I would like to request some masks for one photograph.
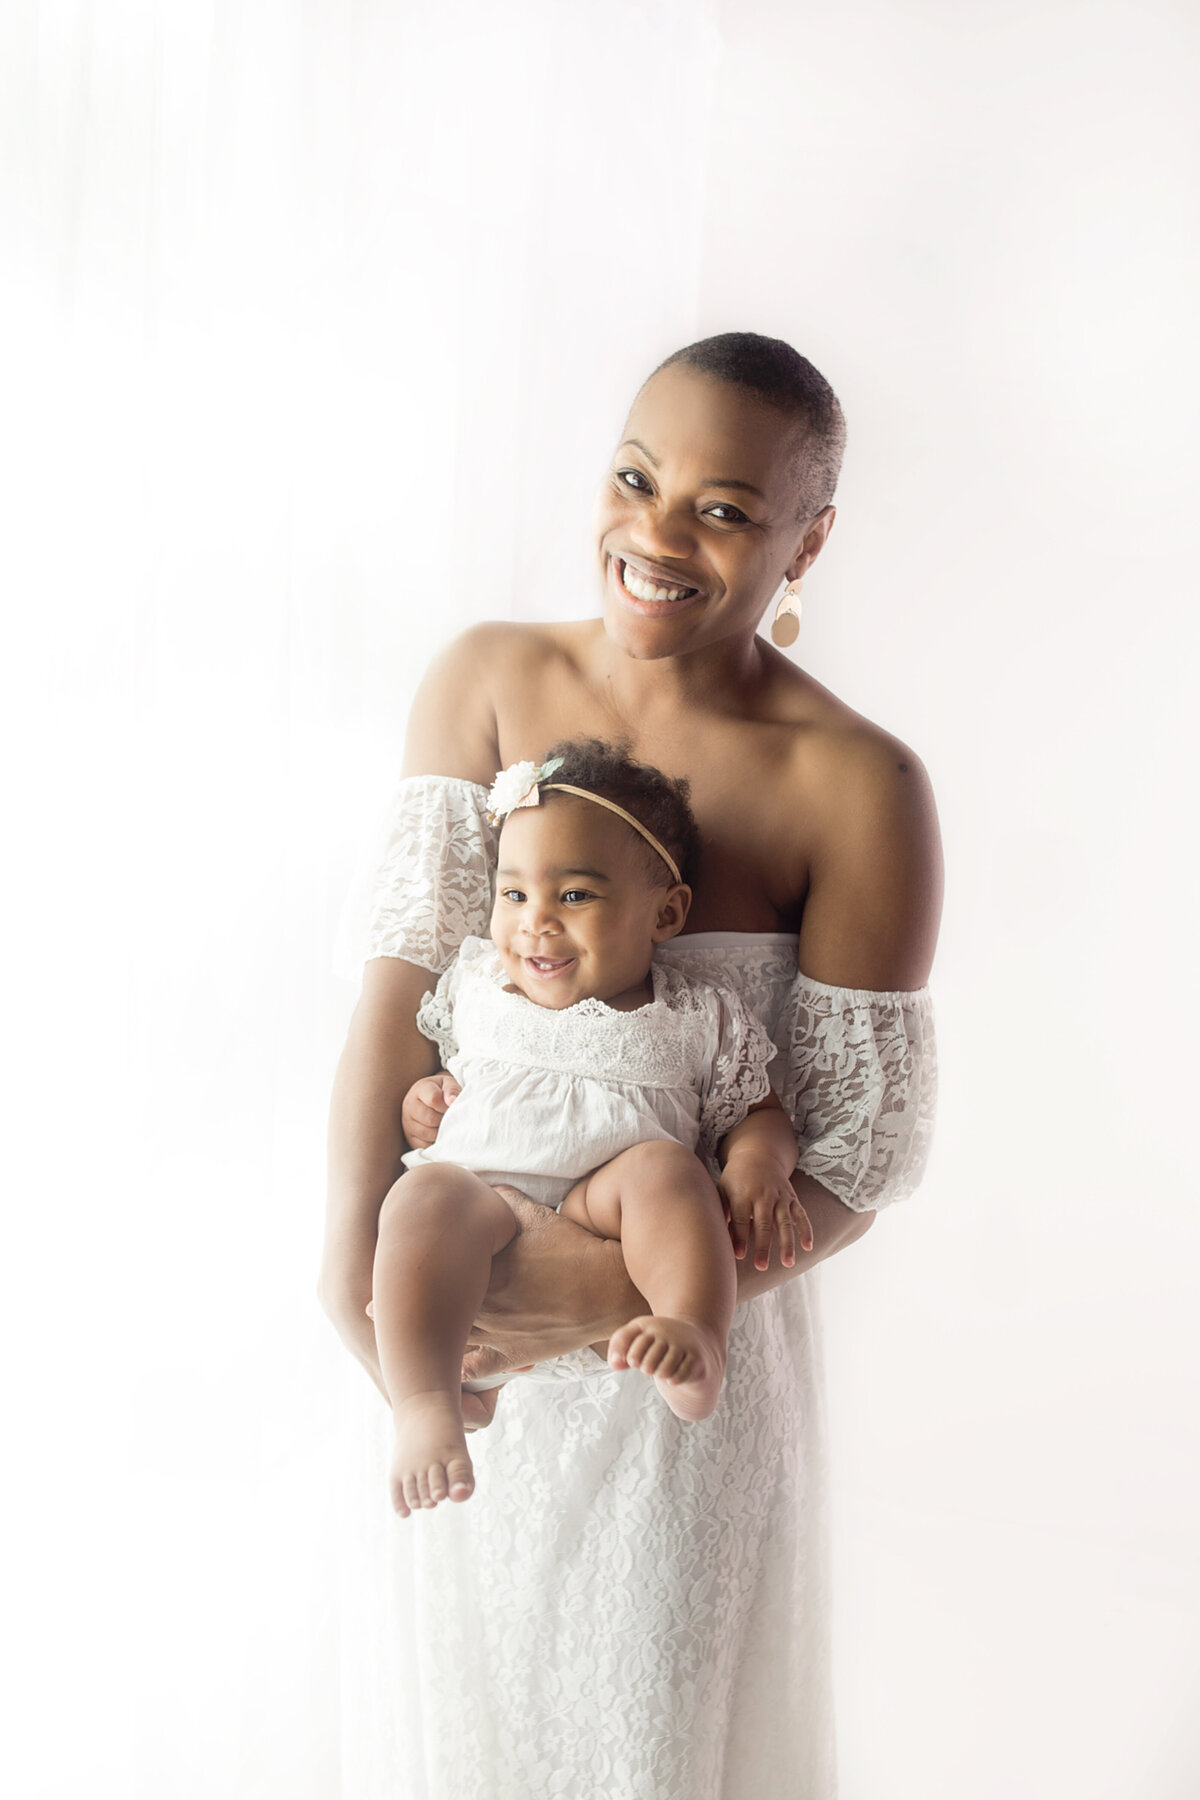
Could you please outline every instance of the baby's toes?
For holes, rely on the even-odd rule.
[[[436,1504],[440,1501],[446,1499],[449,1491],[445,1467],[440,1462],[430,1465],[427,1471],[428,1490],[431,1504]]]
[[[423,1504],[420,1493],[418,1478],[416,1472],[407,1472],[403,1478],[403,1498],[408,1508],[413,1511],[420,1509]]]
[[[469,1497],[474,1489],[474,1478],[472,1465],[468,1457],[450,1457],[445,1465],[450,1500],[461,1501]]]
[[[634,1322],[629,1322],[614,1333],[609,1342],[608,1359],[611,1367],[620,1369],[635,1365],[632,1359],[632,1352],[635,1341],[642,1335],[641,1328]]]

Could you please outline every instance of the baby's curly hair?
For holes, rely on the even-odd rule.
[[[692,886],[699,853],[699,832],[690,804],[690,786],[685,778],[671,778],[656,768],[633,759],[627,742],[610,742],[592,738],[562,740],[550,747],[542,761],[562,757],[562,765],[540,786],[544,789],[559,781],[590,791],[622,807],[648,829],[674,857],[683,882]],[[655,887],[670,879],[670,871],[652,847],[639,838],[648,876]]]

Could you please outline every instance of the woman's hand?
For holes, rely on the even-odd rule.
[[[442,1118],[452,1102],[462,1090],[451,1074],[443,1072],[420,1079],[409,1088],[402,1103],[402,1130],[411,1149],[426,1149],[435,1142]]]
[[[480,1376],[504,1366],[516,1367],[544,1360],[590,1344],[602,1352],[609,1335],[628,1319],[646,1310],[646,1302],[627,1277],[619,1244],[599,1237],[508,1187],[500,1189],[516,1216],[521,1229],[511,1243],[493,1259],[491,1283],[471,1335],[471,1341],[503,1356],[502,1363],[478,1353],[464,1367],[470,1376]]]

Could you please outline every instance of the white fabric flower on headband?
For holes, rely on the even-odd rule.
[[[499,825],[509,813],[521,807],[540,805],[539,784],[560,768],[564,759],[558,756],[539,765],[527,760],[514,763],[497,775],[488,794],[485,814],[492,825]]]

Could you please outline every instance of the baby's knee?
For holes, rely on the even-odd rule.
[[[452,1164],[427,1163],[408,1171],[395,1182],[385,1198],[380,1215],[381,1226],[389,1217],[409,1217],[440,1212],[452,1204],[461,1208],[463,1186],[462,1171]]]
[[[659,1182],[694,1177],[697,1171],[703,1173],[703,1166],[693,1151],[675,1140],[651,1140],[632,1147],[621,1160],[623,1173]]]

